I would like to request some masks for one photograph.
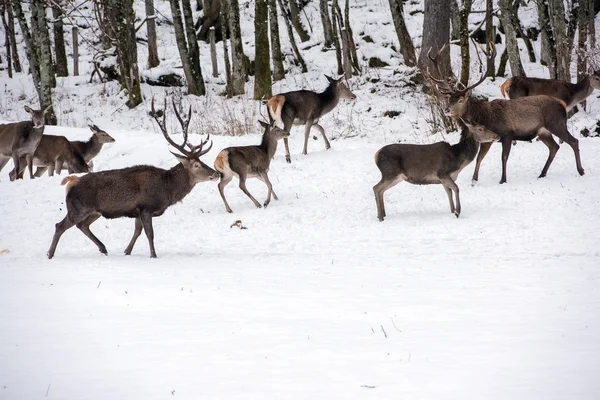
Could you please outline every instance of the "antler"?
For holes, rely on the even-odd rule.
[[[453,93],[447,81],[440,79],[436,78],[429,72],[429,68],[427,68],[425,75],[430,80],[436,83],[436,86],[441,94],[447,95]],[[441,76],[439,68],[438,61],[439,55],[447,48],[445,43],[433,58],[431,54],[432,47],[430,47],[427,53],[427,56],[435,69],[436,75]],[[442,87],[439,86],[442,85]]]
[[[479,59],[480,66],[482,65],[481,56],[480,58],[479,50],[485,54],[488,61],[496,57],[496,49],[494,44],[495,43],[491,42],[489,43],[491,50],[490,54],[484,50],[479,48],[479,46],[476,46],[478,61]],[[474,84],[467,87],[464,91],[466,92],[473,89],[479,85],[484,81],[491,71],[491,68],[493,68],[492,63],[488,63],[485,74],[484,72],[478,82]]]
[[[173,102],[173,107],[177,118],[182,127],[184,140],[182,144],[180,145],[174,142],[170,137],[166,128],[166,98],[165,101],[162,122],[157,116],[154,105],[154,95],[151,102],[152,116],[157,123],[167,142],[182,154],[188,158],[194,158],[196,159],[205,154],[212,148],[212,143],[207,149],[203,150],[203,146],[208,143],[210,135],[197,146],[193,146],[187,142],[188,138],[188,131],[192,109],[190,105],[187,118],[183,119],[178,111],[174,101]],[[189,150],[184,147],[187,145]]]

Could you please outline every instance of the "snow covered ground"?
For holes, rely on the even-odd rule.
[[[600,233],[600,139],[579,137],[583,126],[593,127],[600,113],[600,101],[592,95],[586,112],[569,119],[570,131],[579,138],[585,177],[577,175],[572,149],[563,143],[545,179],[537,179],[548,153],[542,142],[520,143],[512,149],[508,166],[508,183],[500,186],[500,145],[494,145],[482,166],[479,184],[471,187],[472,163],[458,178],[463,209],[459,219],[449,212],[446,194],[441,187],[400,184],[386,193],[387,221],[378,222],[372,187],[381,178],[372,158],[379,147],[394,142],[429,143],[444,139],[456,143],[458,134],[431,134],[427,98],[408,79],[410,72],[390,45],[397,42],[385,0],[352,2],[353,27],[363,62],[374,54],[391,65],[382,69],[367,68],[349,83],[358,101],[341,105],[322,120],[333,147],[325,152],[321,138],[309,141],[309,155],[301,156],[302,130],[296,127],[291,137],[292,164],[285,164],[282,144],[271,165],[270,178],[280,199],[258,210],[233,182],[225,190],[234,214],[226,213],[215,183],[201,183],[182,201],[154,220],[157,259],[150,259],[146,237],[142,234],[131,256],[122,255],[134,229],[132,219],[98,220],[91,229],[108,246],[106,257],[76,228],[64,233],[53,260],[45,258],[57,222],[65,216],[63,176],[8,182],[9,164],[0,174],[0,252],[0,300],[0,399],[7,399],[429,399],[595,399],[600,391]],[[145,103],[128,111],[115,83],[87,84],[92,51],[82,44],[82,77],[59,78],[55,96],[60,127],[47,127],[47,133],[87,140],[91,133],[83,127],[92,120],[116,138],[94,159],[97,171],[147,163],[169,169],[176,162],[148,114],[151,94],[161,98],[165,90],[144,85]],[[198,134],[226,129],[233,120],[254,134],[238,137],[213,135],[214,149],[203,158],[210,166],[222,147],[259,143],[260,105],[244,97],[226,101],[219,96],[224,80],[206,75],[210,95],[183,99],[195,107],[191,130]],[[316,40],[300,46],[311,71],[303,76],[291,65],[286,80],[275,84],[274,92],[306,88],[321,91],[335,67],[332,52],[322,52]],[[11,80],[0,74],[0,120],[24,120],[23,104],[37,104],[29,76],[22,74]],[[159,49],[164,56],[160,68],[177,69],[178,57],[167,23],[159,26]],[[410,31],[418,46],[422,21],[418,2],[409,2],[406,14]],[[498,99],[501,79],[478,86],[477,92]],[[319,38],[318,2],[310,3],[306,14]],[[253,7],[242,7],[242,30],[251,35]],[[266,186],[252,179],[247,187],[261,202],[266,196]],[[525,64],[529,75],[546,76],[542,66]],[[201,44],[203,70],[210,71],[206,44]],[[167,2],[157,2],[161,13],[170,16]],[[401,113],[395,118],[382,117],[389,110]],[[290,50],[282,27],[284,53]],[[230,226],[239,219],[247,229]],[[145,60],[145,48],[140,46],[140,60]],[[524,25],[536,24],[530,15]],[[244,48],[252,56],[252,42]],[[472,14],[473,25],[482,14]]]

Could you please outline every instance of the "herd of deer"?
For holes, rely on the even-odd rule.
[[[329,86],[321,93],[304,90],[274,95],[267,103],[270,122],[259,122],[265,128],[260,145],[231,147],[221,150],[214,162],[214,170],[199,159],[211,150],[208,137],[196,146],[188,142],[188,130],[192,109],[183,118],[173,102],[174,112],[183,130],[183,142],[179,144],[173,141],[166,128],[166,99],[162,121],[157,117],[153,98],[151,104],[152,114],[165,139],[179,153],[172,153],[180,163],[168,170],[146,165],[65,177],[61,184],[66,186],[67,215],[57,225],[47,256],[53,258],[59,239],[65,231],[75,226],[96,244],[101,253],[107,254],[106,246],[90,231],[90,225],[100,217],[111,218],[127,217],[135,219],[134,233],[124,253],[129,256],[143,229],[148,239],[151,257],[156,257],[152,218],[163,214],[167,208],[183,199],[197,183],[221,179],[218,188],[227,212],[232,212],[223,191],[234,176],[238,178],[240,188],[258,208],[267,207],[272,196],[278,200],[268,176],[269,167],[280,139],[284,139],[287,163],[291,162],[288,141],[291,125],[305,125],[305,136],[303,154],[307,154],[307,143],[311,128],[317,127],[324,139],[326,149],[331,148],[318,119],[336,107],[340,99],[355,100],[355,96],[341,79],[327,77]],[[386,217],[383,194],[402,180],[414,184],[442,184],[447,194],[451,212],[458,217],[461,211],[459,189],[455,182],[458,175],[478,154],[473,180],[477,181],[480,164],[493,142],[502,142],[502,183],[506,183],[506,164],[513,140],[531,141],[536,135],[549,149],[549,156],[539,177],[544,177],[559,147],[551,135],[559,137],[573,148],[579,175],[585,174],[580,161],[578,142],[567,130],[567,111],[600,87],[600,72],[596,72],[576,84],[553,80],[520,77],[507,80],[500,89],[507,100],[479,100],[472,97],[472,90],[484,81],[487,71],[477,83],[463,89],[453,88],[445,81],[428,76],[447,99],[447,115],[455,119],[462,129],[460,142],[454,145],[442,142],[427,145],[395,144],[385,146],[375,153],[375,162],[382,175],[381,180],[373,187],[379,221]],[[69,142],[65,137],[43,135],[45,110],[34,110],[24,107],[33,120],[0,125],[0,171],[11,158],[15,168],[10,174],[10,180],[21,178],[26,165],[32,178],[32,165],[38,166],[35,176],[41,176],[48,168],[51,175],[66,166],[70,173],[90,172],[92,168],[91,160],[100,150],[103,144],[115,141],[112,137],[94,125],[90,125],[93,135],[89,142]],[[261,205],[247,189],[245,183],[247,178],[259,178],[268,188],[267,200]],[[437,69],[437,58],[427,54]],[[488,56],[495,57],[495,49]]]

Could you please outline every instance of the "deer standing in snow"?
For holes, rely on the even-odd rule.
[[[294,91],[278,94],[270,98],[267,103],[267,107],[271,122],[279,126],[283,126],[283,130],[289,133],[293,125],[305,125],[305,131],[304,145],[302,154],[306,155],[309,135],[310,131],[313,126],[319,130],[325,143],[325,148],[329,149],[331,146],[325,134],[324,128],[318,123],[319,119],[336,107],[340,99],[356,100],[356,96],[348,88],[343,78],[335,79],[325,75],[329,83],[328,87],[321,93],[305,90]],[[291,161],[288,142],[288,138],[284,138],[284,142],[286,153],[286,160],[289,164]]]
[[[98,155],[104,144],[115,142],[115,139],[106,132],[95,125],[88,125],[91,130],[94,133],[88,141],[71,141],[71,144],[76,152],[80,153],[83,157],[85,161],[89,166],[91,172],[93,169],[93,163],[92,159]],[[57,164],[57,173],[60,173],[62,167],[61,163],[60,168]],[[59,159],[59,162],[64,160]]]

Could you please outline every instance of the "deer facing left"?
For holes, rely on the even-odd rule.
[[[192,111],[190,106],[187,118],[183,120],[174,104],[175,114],[183,129],[183,144],[177,144],[170,137],[166,128],[166,101],[162,122],[156,115],[153,98],[152,103],[152,113],[167,142],[181,154],[172,153],[180,163],[168,170],[148,165],[137,166],[121,169],[90,173],[82,177],[68,176],[61,183],[67,185],[66,205],[68,211],[66,217],[56,225],[55,233],[47,256],[51,259],[54,255],[59,240],[63,233],[74,225],[96,244],[101,253],[107,254],[106,246],[90,231],[90,225],[101,216],[109,219],[123,217],[135,218],[135,227],[132,239],[125,250],[126,255],[130,254],[143,228],[148,239],[151,257],[156,258],[152,218],[163,214],[167,208],[183,199],[197,183],[219,179],[219,174],[201,161],[200,157],[210,151],[212,144],[205,148],[208,138],[195,147],[188,142],[188,128]]]
[[[0,171],[12,158],[14,166],[14,171],[21,171],[21,163],[20,158],[24,157],[29,170],[30,178],[33,179],[33,156],[41,140],[44,131],[45,123],[45,115],[51,107],[51,105],[42,110],[34,110],[25,105],[24,110],[31,115],[32,121],[24,121],[6,124],[0,124]],[[10,174],[10,180],[12,181],[19,178],[18,174]]]

